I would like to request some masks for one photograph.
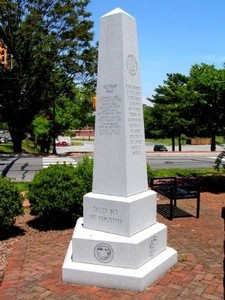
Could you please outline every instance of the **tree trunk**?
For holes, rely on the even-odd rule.
[[[211,139],[211,151],[216,151],[216,136],[214,132],[212,132]]]
[[[178,136],[179,147],[179,151],[182,151],[181,139],[181,135]]]
[[[172,135],[172,151],[175,151],[175,137],[173,132]]]
[[[13,152],[16,153],[22,153],[22,141],[24,138],[24,134],[20,132],[16,131],[18,130],[11,129],[10,131],[11,139],[12,137],[13,148]]]

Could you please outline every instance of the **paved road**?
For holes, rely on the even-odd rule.
[[[7,158],[0,155],[0,170],[4,176],[8,177],[14,181],[22,182],[23,181],[31,181],[33,178],[35,173],[39,170],[43,168],[43,158],[38,156],[24,155],[18,155],[12,156],[12,155]]]
[[[213,168],[215,160],[218,154],[205,153],[201,153],[197,152],[199,153],[190,153],[174,154],[174,153],[171,155],[167,154],[159,155],[150,154],[152,153],[147,154],[147,161],[153,169],[161,169],[182,168],[204,168],[211,167]]]
[[[60,155],[56,157],[52,156],[48,157],[25,155],[0,155],[0,172],[14,181],[31,181],[37,171],[47,166],[51,163],[63,163],[63,162],[75,164],[82,159],[81,156],[72,156],[70,152],[77,153],[93,153],[94,149],[93,142],[85,142],[83,146],[58,147],[56,152]],[[213,167],[216,158],[222,149],[222,147],[216,152],[209,152],[209,146],[189,146],[191,145],[184,146],[182,152],[153,152],[153,145],[146,145],[146,154],[147,162],[151,165],[152,169],[158,169],[163,168],[167,169],[172,168],[198,168]]]
[[[94,150],[94,145],[93,141],[84,141],[83,145],[79,146],[75,146],[59,147],[57,149],[57,153],[59,154],[63,154],[67,152],[93,152]],[[210,145],[183,145],[182,148],[182,153],[185,152],[210,152]],[[149,152],[153,152],[154,144],[147,143],[146,146],[146,151]],[[223,147],[221,146],[217,146],[217,151],[222,151],[223,149]],[[171,152],[173,147],[169,146],[167,148],[169,152]],[[178,147],[175,147],[176,153],[181,153],[179,152],[178,151]]]

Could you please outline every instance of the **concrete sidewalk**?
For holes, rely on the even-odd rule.
[[[185,299],[194,300],[204,299],[205,300],[220,300],[224,299],[223,288],[223,271],[222,266],[224,251],[223,247],[224,235],[224,225],[221,216],[221,209],[225,204],[225,194],[221,194],[201,193],[201,207],[200,218],[190,217],[177,217],[172,222],[158,214],[158,222],[165,223],[168,227],[168,245],[174,248],[178,251],[178,261],[177,265],[165,274],[156,282],[142,293],[124,290],[120,290],[63,283],[61,279],[61,270],[63,262],[67,249],[69,241],[71,240],[73,228],[60,238],[54,239],[54,236],[46,240],[40,237],[30,239],[29,235],[25,235],[16,243],[8,264],[4,279],[0,291],[0,300],[39,299],[73,299],[88,300],[107,299],[114,300],[119,299],[123,300],[138,299],[149,300],[153,299],[159,300],[163,299],[170,300],[176,299],[181,300]],[[195,215],[195,201],[185,200],[181,200],[177,205],[183,209]],[[165,199],[161,198],[157,204],[166,204]]]

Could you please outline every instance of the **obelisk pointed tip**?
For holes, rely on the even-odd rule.
[[[121,9],[121,8],[118,7],[116,8],[102,16],[103,17],[104,17],[108,16],[122,13],[128,15],[132,17],[132,16],[128,14],[128,13]]]

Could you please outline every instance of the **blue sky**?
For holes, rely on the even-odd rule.
[[[167,78],[166,73],[180,73],[187,76],[192,65],[196,63],[202,63],[213,64],[218,68],[222,68],[225,61],[225,0],[92,0],[88,8],[92,15],[91,19],[95,22],[94,26],[95,40],[98,40],[99,32],[99,25],[100,17],[106,13],[118,7],[122,9],[136,18],[138,30],[139,50],[141,73],[142,90],[143,98],[150,97],[154,94],[154,89],[159,85],[163,84],[163,80]],[[143,103],[150,103],[145,101]]]

